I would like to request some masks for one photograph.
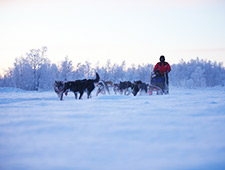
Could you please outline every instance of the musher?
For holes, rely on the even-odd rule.
[[[154,73],[157,74],[155,73],[160,72],[161,76],[165,76],[167,86],[168,88],[169,83],[168,78],[168,74],[171,70],[171,65],[170,67],[169,63],[165,62],[165,58],[162,54],[162,56],[160,56],[160,62],[157,63],[154,68]]]

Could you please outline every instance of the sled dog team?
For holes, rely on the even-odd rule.
[[[79,92],[79,99],[81,99],[85,91],[87,94],[87,98],[90,98],[91,96],[92,91],[96,88],[96,96],[100,95],[98,94],[103,94],[103,95],[107,93],[110,94],[110,88],[113,89],[114,93],[117,94],[121,94],[128,95],[131,93],[135,96],[136,96],[138,92],[147,94],[147,93],[151,94],[152,93],[148,90],[151,90],[150,85],[142,82],[143,81],[134,81],[133,83],[129,81],[123,81],[117,84],[112,82],[113,81],[106,81],[100,80],[100,77],[98,73],[96,73],[96,78],[94,79],[87,79],[72,81],[65,82],[61,81],[55,81],[54,85],[54,89],[61,101],[62,99],[63,101],[63,94],[67,95],[68,92],[73,92],[76,100]],[[162,94],[162,93],[159,88],[154,90],[158,90],[157,94]]]
[[[112,88],[115,94],[121,94],[128,95],[131,93],[135,96],[136,96],[138,92],[147,94],[152,95],[154,91],[158,94],[168,94],[168,74],[171,70],[170,66],[166,61],[165,63],[165,58],[164,56],[160,56],[160,62],[157,63],[154,68],[154,72],[151,75],[151,84],[147,84],[139,80],[140,81],[129,82],[131,81],[123,81],[117,84],[118,83],[114,83],[111,81],[106,81],[100,80],[100,77],[98,73],[96,73],[96,78],[94,79],[87,79],[72,81],[62,82],[64,81],[55,81],[54,85],[54,89],[61,101],[62,99],[63,101],[63,94],[67,95],[68,92],[73,92],[75,96],[75,100],[76,99],[79,92],[79,99],[81,99],[85,91],[87,94],[87,98],[91,98],[91,94],[95,87],[97,87],[97,91],[96,95],[100,94],[106,94],[106,91],[109,95],[110,93],[109,87],[110,88]]]

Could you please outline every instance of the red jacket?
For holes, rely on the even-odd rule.
[[[171,69],[170,65],[166,62],[163,63],[159,62],[155,65],[154,70],[154,71],[159,70],[161,74],[167,73],[171,71]]]

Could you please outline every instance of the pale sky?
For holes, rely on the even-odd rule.
[[[149,63],[154,64],[159,61],[160,55],[165,55],[166,59],[170,64],[179,63],[182,58],[186,61],[198,58],[225,63],[225,0],[0,0],[0,73],[12,66],[17,57],[25,56],[32,49],[39,49],[43,46],[48,46],[47,57],[54,63],[61,61],[67,56],[72,60],[74,65],[80,62],[83,63],[86,61],[93,63],[93,67],[99,61],[103,66],[109,58],[112,63],[121,63],[125,60],[127,65]]]

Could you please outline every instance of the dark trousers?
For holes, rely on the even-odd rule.
[[[165,74],[166,82],[167,86],[169,86],[168,73]]]

